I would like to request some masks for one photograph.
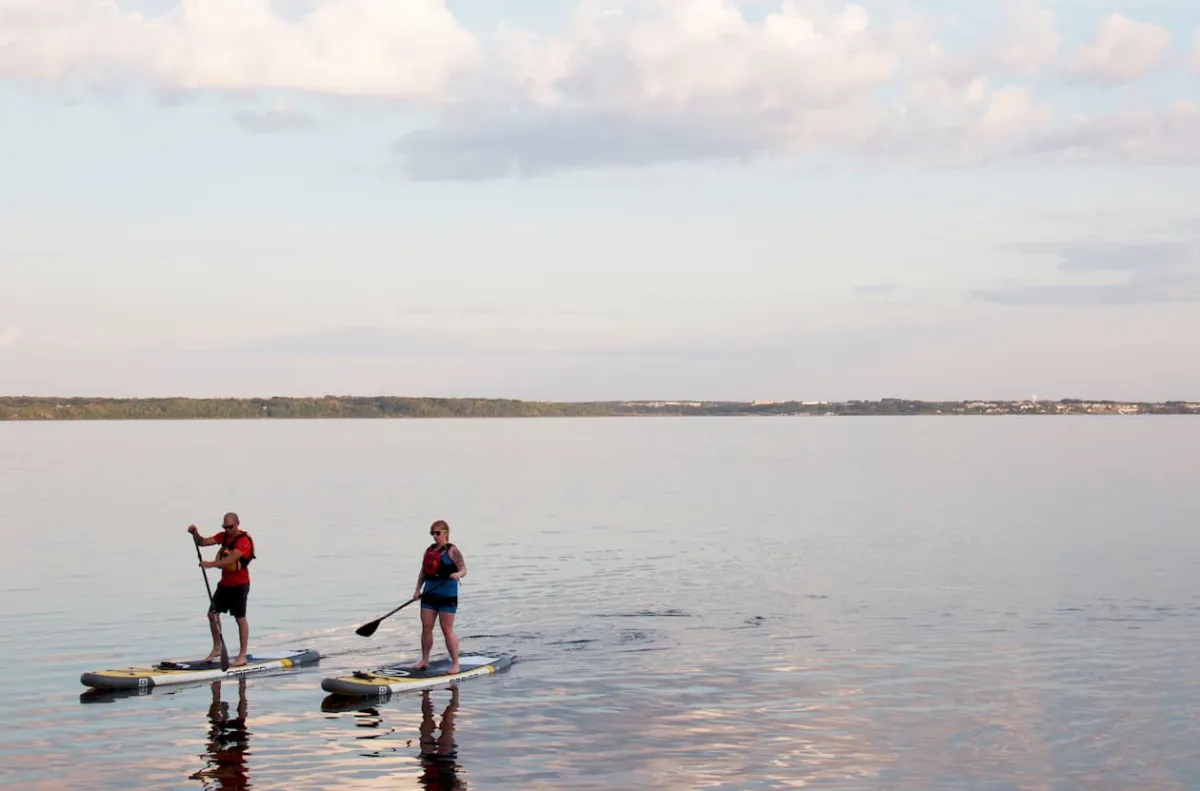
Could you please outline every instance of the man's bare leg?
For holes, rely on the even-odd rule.
[[[238,626],[240,645],[240,653],[232,659],[229,666],[233,667],[245,665],[248,660],[248,650],[249,628],[247,618],[244,616],[236,619]]]
[[[217,659],[221,653],[220,614],[209,611],[208,616],[213,642],[212,652],[206,657],[204,661],[212,661]]]

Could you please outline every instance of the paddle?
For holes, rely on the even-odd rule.
[[[419,600],[420,595],[407,601],[380,618],[359,627],[356,632],[359,636],[368,637],[374,634],[383,620],[389,617],[402,609],[412,603]],[[445,582],[439,580],[436,585],[431,586],[430,591],[434,590]]]
[[[222,672],[229,670],[229,658],[219,620],[216,623],[217,632],[221,647],[220,664]],[[207,575],[206,569],[201,566],[202,575],[204,579],[210,602],[210,607],[212,606],[213,596]],[[200,550],[198,535],[193,532],[193,539],[198,559],[202,564],[203,560]]]

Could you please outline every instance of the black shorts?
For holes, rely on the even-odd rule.
[[[213,600],[209,611],[216,613],[227,612],[235,618],[242,618],[246,616],[247,601],[249,590],[249,584],[237,586],[224,586],[218,585],[213,595]]]

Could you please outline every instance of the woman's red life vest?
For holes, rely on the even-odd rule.
[[[440,549],[436,543],[428,548],[424,555],[422,568],[425,578],[434,579],[446,579],[457,570],[452,558],[447,557],[447,565],[443,568],[442,561],[443,556],[448,554],[453,545],[448,543]]]

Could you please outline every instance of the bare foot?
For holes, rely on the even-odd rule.
[[[460,672],[460,668],[458,664],[453,664],[449,670],[448,669],[448,674],[456,674]]]
[[[211,653],[201,661],[206,662],[212,662],[217,660],[220,655],[220,651],[218,650]]]
[[[413,665],[412,665],[410,669],[415,670],[423,670],[428,668],[428,661],[423,660]]]
[[[243,666],[247,664],[247,658],[244,656],[238,656],[230,661],[230,667],[236,667]]]

